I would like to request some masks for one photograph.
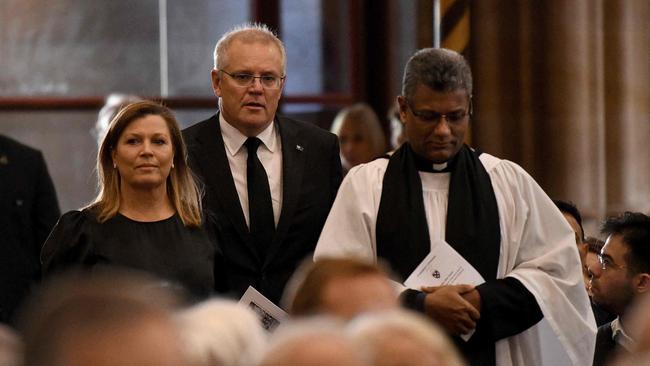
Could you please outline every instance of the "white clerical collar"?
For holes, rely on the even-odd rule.
[[[612,339],[618,344],[630,352],[636,344],[636,342],[626,333],[622,327],[622,324],[619,316],[611,322],[612,335]]]
[[[448,164],[447,162],[437,164],[437,163],[432,164],[432,167],[434,171],[442,171],[447,168]]]
[[[224,143],[231,156],[237,154],[244,144],[248,137],[242,133],[224,119],[223,113],[219,113],[219,121]],[[276,148],[276,144],[274,123],[272,121],[265,129],[256,136],[269,151],[273,152]]]

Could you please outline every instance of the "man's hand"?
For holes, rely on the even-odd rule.
[[[480,309],[480,297],[474,287],[470,285],[447,285],[449,286],[423,287],[423,292],[427,293],[425,300],[425,312],[435,320],[451,334],[456,335],[465,334],[476,328],[476,322],[480,317],[479,311],[471,302],[477,302]]]

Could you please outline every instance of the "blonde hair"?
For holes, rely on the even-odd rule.
[[[282,76],[286,76],[286,54],[283,42],[277,36],[267,25],[259,23],[248,23],[234,27],[223,35],[218,41],[214,50],[214,68],[220,70],[226,67],[228,63],[227,52],[232,42],[236,40],[246,43],[251,43],[258,42],[274,44],[280,52],[282,64]]]
[[[167,194],[172,204],[185,226],[190,227],[199,227],[202,222],[201,193],[190,169],[187,163],[187,150],[182,138],[179,126],[172,112],[166,107],[151,101],[142,101],[127,105],[114,117],[102,142],[97,157],[97,168],[99,193],[95,199],[87,208],[92,210],[96,213],[99,222],[104,222],[117,214],[121,203],[119,170],[113,168],[112,152],[116,147],[120,137],[128,125],[135,120],[150,115],[156,115],[162,117],[165,121],[170,133],[174,155],[173,161],[174,167],[167,178]]]
[[[346,122],[353,122],[369,139],[374,157],[380,156],[386,152],[386,145],[385,136],[377,115],[368,104],[362,103],[357,103],[339,111],[332,124],[330,131],[338,136],[340,135],[340,131]]]

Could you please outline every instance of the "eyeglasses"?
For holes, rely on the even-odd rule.
[[[224,70],[220,69],[220,71],[231,77],[239,87],[248,87],[254,84],[255,79],[259,79],[262,86],[267,89],[276,89],[280,87],[281,81],[285,79],[287,76],[280,77],[272,75],[267,75],[255,76],[251,74],[245,73],[229,73]]]
[[[471,114],[472,107],[471,98],[467,110],[456,111],[451,113],[443,114],[431,111],[425,111],[417,110],[413,108],[410,101],[407,98],[406,101],[407,105],[415,117],[427,123],[435,123],[439,122],[443,118],[450,124],[455,124],[459,123],[463,121],[465,117]]]
[[[609,268],[614,268],[612,269],[620,268],[618,269],[626,268],[626,266],[624,265],[617,265],[613,263],[609,257],[606,257],[601,254],[597,254],[597,258],[600,265],[601,270],[606,270]]]

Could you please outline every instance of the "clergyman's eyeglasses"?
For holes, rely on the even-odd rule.
[[[411,111],[414,116],[424,122],[429,123],[435,123],[439,122],[443,118],[450,124],[457,124],[463,121],[467,116],[471,114],[471,110],[472,108],[470,99],[470,104],[467,110],[462,110],[444,114],[438,113],[433,111],[417,110],[413,108],[410,101],[406,98],[407,105]]]

